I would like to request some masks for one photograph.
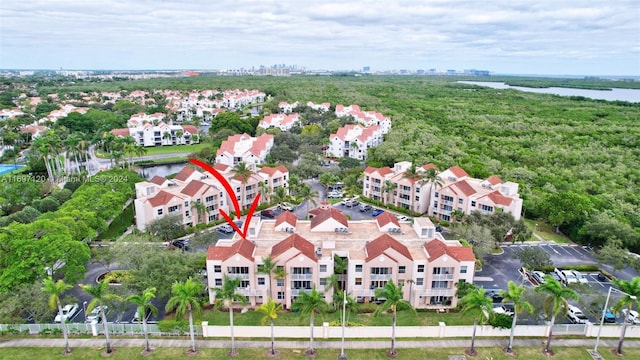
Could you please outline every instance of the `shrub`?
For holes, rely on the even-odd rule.
[[[506,329],[510,329],[512,325],[513,318],[511,316],[504,314],[496,313],[490,318],[488,323],[493,327],[495,328]]]
[[[374,303],[363,303],[365,304],[361,304],[358,308],[358,313],[372,313],[376,311],[378,307],[378,305]]]
[[[188,332],[189,323],[185,320],[163,320],[158,322],[158,327],[161,332],[174,333],[178,333],[182,335]]]
[[[364,324],[355,322],[347,321],[346,320],[345,326],[349,327],[353,327],[364,326]],[[342,326],[342,325],[341,321],[336,320],[329,322],[329,326]]]

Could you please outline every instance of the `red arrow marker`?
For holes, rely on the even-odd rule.
[[[214,176],[222,185],[232,201],[235,210],[236,216],[241,217],[241,207],[233,190],[230,184],[219,172],[209,165],[196,159],[189,159],[190,162],[201,167]],[[224,210],[220,208],[219,212],[222,216],[237,233],[244,239],[246,238],[249,222],[259,203],[260,194],[257,194],[247,214],[247,217],[243,225],[243,229],[241,231],[238,227]]]

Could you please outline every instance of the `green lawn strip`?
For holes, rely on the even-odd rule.
[[[115,351],[107,358],[116,360],[123,359],[176,359],[193,358],[220,359],[227,358],[228,349],[198,348],[198,354],[193,356],[186,356],[187,348],[156,348],[154,352],[146,357],[141,355],[142,347],[116,347]],[[48,359],[103,359],[104,348],[73,348],[73,352],[68,355],[62,355],[63,348],[2,348],[2,358],[15,360]],[[540,353],[541,347],[528,347],[522,348],[514,347],[515,356],[506,356],[500,348],[477,348],[478,355],[474,359],[550,359]],[[426,348],[422,349],[397,349],[398,355],[397,359],[446,359],[451,355],[464,355],[464,348]],[[585,348],[569,348],[556,346],[552,348],[555,353],[553,360],[592,360]],[[345,349],[345,354],[351,359],[388,359],[385,353],[386,349]],[[267,348],[239,348],[237,359],[266,359]],[[304,349],[278,349],[280,353],[279,359],[304,359]],[[340,349],[317,349],[318,355],[316,359],[330,359],[335,360],[340,352]],[[625,349],[625,359],[640,358],[640,349]],[[606,348],[601,348],[600,354],[606,359],[619,359]]]
[[[133,201],[125,210],[112,221],[107,230],[100,234],[98,237],[99,240],[112,240],[116,239],[125,232],[127,227],[133,224],[134,214],[134,206]]]
[[[525,219],[526,225],[539,236],[543,239],[549,241],[553,241],[560,244],[572,244],[573,242],[567,237],[561,234],[554,233],[554,228],[544,221],[542,220],[535,220]],[[534,242],[539,240],[535,236],[531,238]]]
[[[145,155],[147,156],[149,155],[170,154],[175,153],[190,152],[190,153],[199,151],[206,147],[210,147],[212,145],[209,143],[203,142],[198,144],[188,145],[170,145],[151,147],[147,147],[145,148],[147,151]]]

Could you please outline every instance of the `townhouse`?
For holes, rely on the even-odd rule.
[[[307,107],[309,107],[312,109],[322,112],[326,112],[330,110],[330,104],[329,102],[319,103],[321,104],[316,104],[310,101],[307,102]]]
[[[216,154],[216,163],[224,164],[232,167],[241,162],[250,165],[260,164],[264,163],[266,158],[274,144],[274,136],[269,134],[264,134],[257,137],[252,137],[246,133],[230,136],[222,143]]]
[[[25,113],[19,109],[0,109],[0,120],[4,120],[24,115]]]
[[[390,118],[380,113],[373,111],[362,111],[358,105],[353,104],[346,107],[340,104],[336,105],[335,113],[338,118],[350,116],[357,122],[366,127],[369,127],[374,125],[379,127],[382,134],[387,134],[390,130],[392,125]]]
[[[452,221],[456,211],[461,213],[468,214],[477,211],[488,214],[498,211],[502,211],[512,214],[516,220],[520,220],[522,209],[522,201],[518,193],[519,184],[511,182],[506,182],[496,176],[492,176],[486,179],[479,179],[471,178],[462,168],[455,166],[439,173],[433,164],[425,165],[410,172],[411,162],[400,162],[393,165],[393,169],[387,167],[379,168],[367,167],[364,172],[363,189],[363,195],[368,198],[408,209],[420,214],[428,214],[438,220],[447,221]],[[434,181],[424,178],[429,169],[436,170],[438,180]]]
[[[380,301],[375,296],[375,290],[385,285],[388,281],[403,284],[403,298],[417,308],[447,308],[456,306],[456,282],[473,282],[475,259],[471,248],[462,246],[458,241],[445,240],[428,218],[416,218],[411,222],[399,222],[392,214],[384,213],[372,220],[350,221],[338,210],[324,203],[311,220],[300,220],[291,212],[283,212],[274,219],[266,220],[255,217],[251,218],[247,238],[241,238],[236,234],[232,240],[221,240],[214,246],[209,247],[206,261],[210,303],[214,302],[216,288],[222,287],[224,275],[243,279],[238,292],[247,297],[248,305],[255,307],[272,297],[286,308],[290,308],[295,299],[303,293],[311,291],[314,287],[323,293],[327,301],[331,300],[333,292],[329,285],[329,280],[335,269],[334,257],[340,257],[347,261],[346,271],[338,276],[339,282],[338,287],[344,289],[359,302]],[[278,271],[285,270],[281,275],[260,273],[259,269],[266,257],[276,260]]]
[[[326,151],[326,156],[338,158],[348,157],[360,160],[366,160],[369,148],[376,147],[380,145],[383,141],[383,134],[379,126],[374,126],[364,127],[358,124],[349,124],[338,129],[336,133],[329,136],[330,143]]]
[[[262,203],[268,200],[270,194],[278,187],[288,188],[288,171],[284,166],[272,167],[263,167],[256,172],[252,172],[246,179],[239,178],[230,166],[222,164],[216,164],[212,167],[225,178],[233,190],[234,194],[228,194],[221,183],[210,173],[190,167],[185,167],[171,180],[157,175],[148,181],[135,183],[136,197],[134,201],[137,228],[143,232],[147,225],[157,219],[167,215],[180,215],[184,226],[194,226],[201,223],[207,223],[221,219],[220,210],[224,210],[228,214],[234,210],[230,196],[235,197],[243,210],[248,209],[258,194],[263,192],[260,202]],[[261,188],[261,183],[267,184],[265,188]]]
[[[199,142],[198,129],[192,125],[170,125],[162,121],[157,122],[164,114],[144,116],[133,118],[128,121],[128,128],[116,129],[111,130],[110,133],[116,136],[123,137],[132,137],[137,145],[148,147],[149,146],[182,145],[189,145]]]
[[[277,128],[283,131],[288,131],[295,125],[300,122],[300,114],[284,114],[273,114],[265,116],[259,123],[258,126],[265,129],[273,128]]]
[[[298,101],[294,102],[296,103],[290,104],[286,102],[279,102],[278,105],[279,108],[282,113],[289,113],[293,112],[294,109],[300,105]]]

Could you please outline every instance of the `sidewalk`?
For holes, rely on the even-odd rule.
[[[470,346],[470,339],[456,339],[454,340],[410,340],[396,341],[396,348],[465,348]],[[19,339],[0,340],[0,348],[11,347],[64,347],[64,339],[23,338]],[[384,349],[390,347],[390,340],[377,340],[375,341],[345,341],[345,349]],[[554,339],[551,347],[583,347],[591,350],[595,344],[595,339]],[[150,339],[151,347],[189,348],[191,344],[189,339]],[[70,347],[105,347],[105,338],[92,338],[90,339],[69,339]],[[196,340],[196,347],[203,348],[231,348],[230,340]],[[111,340],[113,347],[144,347],[144,339],[127,339],[117,338]],[[505,347],[509,339],[476,339],[475,347]],[[309,340],[291,341],[276,341],[277,348],[302,349],[309,347]],[[270,348],[270,341],[254,341],[236,340],[236,347],[241,348]],[[528,347],[543,346],[544,339],[514,339],[514,347]],[[315,341],[314,347],[321,349],[341,349],[341,341]],[[600,340],[599,347],[604,348],[615,348],[618,343],[617,339]],[[640,340],[626,340],[623,345],[628,348],[640,348]]]

